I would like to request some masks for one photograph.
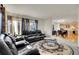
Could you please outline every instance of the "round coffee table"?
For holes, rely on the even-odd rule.
[[[43,43],[42,46],[44,48],[54,50],[54,49],[58,49],[60,47],[58,45],[54,45],[46,43]]]

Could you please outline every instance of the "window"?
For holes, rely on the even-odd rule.
[[[0,12],[0,32],[1,34],[2,24],[2,14]]]
[[[9,16],[8,14],[7,19],[8,19],[7,22],[7,32],[10,33],[17,35],[21,35],[24,34],[25,35],[27,31],[34,31],[38,29],[38,20],[30,20],[26,18],[21,18],[13,16]]]
[[[14,34],[21,35],[21,28],[22,30],[21,25],[21,19],[16,17],[11,16],[7,16],[8,20],[7,21],[7,32],[10,33]]]
[[[13,22],[14,34],[18,34],[18,21],[17,20],[13,20]]]
[[[21,35],[21,22],[20,18],[18,18],[14,17],[13,20],[13,30],[14,28],[13,33],[17,35]]]
[[[7,20],[8,18],[7,23],[7,31],[8,33],[12,33],[12,25],[11,16],[7,16]]]
[[[37,30],[38,24],[37,20],[30,20],[30,31],[34,31]]]

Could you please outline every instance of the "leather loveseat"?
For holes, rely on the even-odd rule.
[[[15,41],[16,43],[15,37],[11,36],[12,35],[0,34],[0,55],[20,55],[18,54],[23,55],[35,55],[33,54],[38,55],[39,55],[39,51],[36,49],[31,48],[33,49],[27,49],[27,45],[25,46],[23,46],[25,47],[19,50],[16,48],[16,44]]]

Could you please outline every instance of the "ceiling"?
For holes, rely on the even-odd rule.
[[[78,5],[76,4],[66,4],[68,5],[64,4],[65,5],[61,4],[60,5],[58,4],[4,4],[4,6],[5,6],[7,11],[14,13],[25,15],[27,15],[39,18],[45,18],[43,19],[47,18],[56,17],[61,17],[66,16],[64,17],[68,16],[72,16],[77,15],[77,13]]]

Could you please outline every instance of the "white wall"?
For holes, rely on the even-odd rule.
[[[61,23],[62,19],[65,20],[70,23],[70,22],[75,21],[77,21],[77,15],[73,16],[68,17],[70,16],[66,17],[67,16],[62,17],[62,15],[59,16],[62,18],[58,19],[60,18],[54,18],[41,20],[40,21],[39,23],[42,23],[40,25],[40,29],[44,31],[42,32],[44,32],[48,35],[52,35],[52,23],[56,23],[55,22],[51,20],[57,20],[55,21],[60,20]],[[56,25],[55,27],[57,27]]]
[[[43,30],[46,35],[52,35],[52,20],[50,19],[46,19],[43,21],[43,25],[42,25],[44,29]]]
[[[44,34],[44,24],[45,26],[44,22],[45,23],[44,19],[39,19],[38,22],[38,29],[42,31]]]

